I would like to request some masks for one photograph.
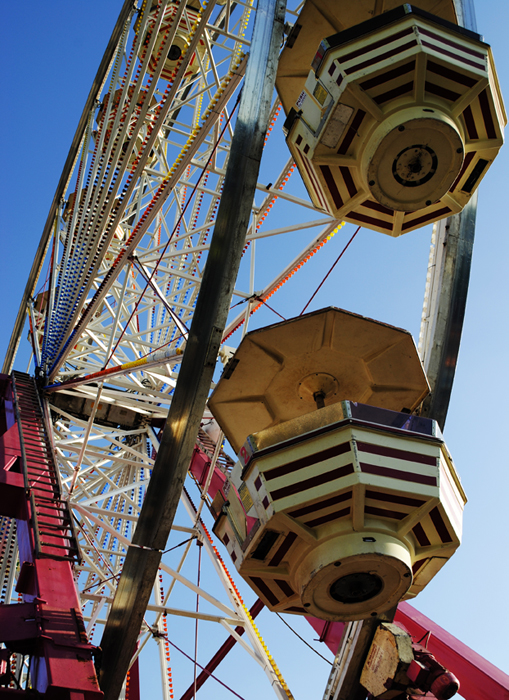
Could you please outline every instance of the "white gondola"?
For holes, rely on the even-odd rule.
[[[170,47],[166,49],[167,55],[161,75],[162,80],[171,81],[178,67],[190,44],[190,35],[199,19],[199,2],[196,7],[188,4],[178,21],[178,25]],[[151,54],[148,68],[149,73],[153,73],[156,67],[162,47],[165,42],[167,34],[172,30],[172,26],[178,11],[179,3],[171,2],[167,6],[164,12],[164,16]],[[205,41],[200,40],[196,49],[189,61],[184,75],[184,79],[193,77],[199,71],[199,62],[205,53]],[[149,43],[150,35],[153,30],[157,14],[157,7],[153,7],[148,20],[148,26],[139,56],[142,61],[145,57],[146,47]]]
[[[272,611],[311,615],[328,620],[356,620],[376,615],[395,606],[401,599],[414,597],[449,559],[460,544],[465,495],[436,422],[415,414],[429,390],[411,335],[405,331],[336,309],[330,308],[247,334],[209,401],[210,408],[240,458],[212,506],[217,516],[214,530],[225,544],[239,572]]]
[[[288,56],[284,59],[278,80],[278,89],[288,115],[286,123],[287,142],[314,204],[334,216],[393,236],[397,236],[459,212],[465,207],[503,144],[503,129],[507,121],[490,47],[476,34],[413,6],[404,5],[322,40],[311,69],[296,94],[296,79],[287,73]]]

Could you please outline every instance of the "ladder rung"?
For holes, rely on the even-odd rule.
[[[68,515],[64,516],[70,518],[69,514],[69,510],[66,506],[62,506],[54,507],[50,505],[46,505],[41,503],[37,503],[38,507],[41,508],[48,509],[54,512],[54,511],[58,511]],[[47,513],[48,517],[64,517],[62,516],[55,516],[50,513]]]
[[[66,500],[55,497],[54,499],[46,498],[42,496],[37,500],[42,501],[47,501],[47,502],[55,505],[59,503],[63,503],[62,508],[68,508],[68,504]],[[44,507],[48,507],[46,506],[41,506]]]
[[[44,528],[39,528],[39,534],[48,537],[64,539],[71,541],[73,540],[73,539],[72,535],[67,535],[62,532],[55,533],[51,531],[43,529]]]
[[[32,483],[30,487],[34,493],[34,496],[37,501],[37,496],[35,492],[42,491],[40,492],[54,493],[54,489],[50,488],[45,488],[42,486],[38,487],[40,486],[33,484]]]
[[[49,528],[49,530],[58,530],[62,532],[69,531],[70,531],[70,527],[68,526],[56,524],[48,523],[44,521],[39,522],[39,519],[38,522],[40,526],[40,528]]]
[[[41,546],[45,546],[53,548],[64,549],[70,551],[77,551],[77,547],[70,545],[69,546],[63,545],[59,545],[41,541]]]

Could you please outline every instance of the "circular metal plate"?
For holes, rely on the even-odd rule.
[[[409,212],[425,208],[436,202],[448,191],[460,172],[463,161],[464,151],[461,136],[451,122],[438,112],[429,109],[430,116],[423,116],[423,110],[417,117],[392,128],[387,134],[375,133],[369,149],[373,154],[367,169],[368,186],[375,199],[383,205],[397,211]]]

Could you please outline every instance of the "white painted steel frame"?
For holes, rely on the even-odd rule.
[[[76,516],[83,561],[76,571],[84,608],[86,627],[93,640],[101,637],[94,630],[104,622],[158,448],[157,429],[166,416],[178,373],[178,365],[196,300],[220,197],[235,119],[234,111],[245,63],[241,54],[248,50],[253,10],[249,3],[228,2],[223,7],[207,3],[191,36],[191,45],[171,86],[158,79],[164,63],[160,60],[153,75],[147,74],[148,52],[142,62],[137,58],[148,17],[146,11],[141,17],[138,35],[134,35],[135,14],[129,16],[101,96],[102,113],[96,105],[90,115],[72,177],[55,219],[53,239],[45,264],[50,270],[50,289],[29,306],[36,355],[54,385],[73,378],[82,383],[54,392],[73,401],[90,400],[92,405],[81,417],[51,397],[54,441],[64,489]],[[332,235],[340,223],[315,210],[308,199],[285,189],[295,165],[289,159],[280,166],[272,184],[259,183],[248,240],[250,245],[248,271],[240,277],[233,295],[246,306],[232,311],[224,339],[242,324],[246,332],[250,315]],[[203,542],[229,604],[224,604],[183,576],[195,540],[189,539],[175,568],[163,563],[164,595],[156,581],[138,653],[154,638],[159,646],[163,697],[170,697],[162,636],[162,615],[219,622],[263,667],[278,696],[284,697],[276,672],[198,518],[206,500],[201,500],[197,517],[185,494],[183,498],[192,524],[174,526],[173,532]],[[300,252],[293,250],[273,279],[256,288],[257,271],[265,264],[259,241],[303,231],[308,231],[308,241]],[[11,524],[1,540],[5,549],[0,571],[5,602],[15,600],[14,535]],[[220,614],[196,611],[168,603],[178,581],[216,607]],[[109,425],[98,414],[106,404],[124,411],[130,427]],[[205,47],[196,76],[184,78],[186,67],[200,41]],[[127,368],[101,381],[85,377],[128,362]],[[151,354],[162,348],[169,354],[159,365],[149,365]],[[279,206],[287,213],[285,227],[273,214]],[[246,637],[238,638],[232,628],[235,624],[246,627]],[[111,96],[119,91],[121,109],[115,110]],[[272,121],[277,119],[280,104],[275,100]],[[65,347],[78,320],[80,329]],[[160,5],[155,22],[161,22],[164,5]],[[75,194],[76,208],[69,207],[70,194]],[[88,181],[88,188],[81,203],[81,191]],[[186,13],[184,2],[179,7],[180,16]],[[132,363],[145,361],[141,370]],[[218,460],[219,449],[209,455]]]

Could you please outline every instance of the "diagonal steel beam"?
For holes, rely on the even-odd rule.
[[[278,53],[283,35],[285,0],[260,0],[257,10],[250,57],[225,180],[224,192],[219,209],[210,250],[181,368],[151,479],[133,539],[133,545],[129,549],[101,643],[103,655],[99,676],[106,700],[117,700],[131,660],[161,558],[171,528],[194,447],[210,386],[247,231],[273,93]]]

